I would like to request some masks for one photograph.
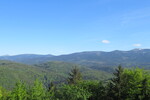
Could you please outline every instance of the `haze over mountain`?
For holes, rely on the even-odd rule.
[[[54,56],[49,54],[47,55],[41,55],[37,54],[39,55],[35,54],[19,54],[21,55],[8,56],[10,55],[4,56],[0,56],[0,59],[3,60],[8,60],[12,61],[19,62],[27,64],[30,63],[31,60],[31,64],[34,60],[35,62],[33,63],[38,63],[41,61],[37,62],[39,61],[36,62],[35,59],[46,58],[48,58]]]
[[[27,54],[12,56],[0,56],[0,59],[3,60],[9,60],[26,64],[36,64],[43,63],[49,61],[61,61],[74,63],[87,66],[91,68],[95,68],[98,69],[104,67],[110,67],[117,66],[120,64],[126,67],[137,66],[143,67],[150,66],[150,49],[132,49],[134,50],[126,51],[121,51],[117,50],[109,52],[99,51],[80,52],[66,55],[55,56],[53,55],[37,55]]]

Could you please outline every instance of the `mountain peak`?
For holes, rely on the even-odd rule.
[[[130,51],[136,51],[145,50],[141,48],[140,48],[136,48]]]

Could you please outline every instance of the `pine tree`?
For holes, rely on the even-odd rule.
[[[69,84],[76,84],[80,81],[82,80],[82,76],[81,73],[77,67],[75,66],[71,71],[69,74],[68,83]]]
[[[125,100],[123,99],[125,95],[124,94],[124,90],[123,92],[124,88],[124,82],[125,82],[123,78],[123,73],[124,69],[120,66],[117,67],[119,68],[117,68],[115,73],[112,74],[114,74],[114,78],[111,79],[112,85],[112,89],[113,87],[112,92],[114,95],[115,96],[113,96],[115,100]]]

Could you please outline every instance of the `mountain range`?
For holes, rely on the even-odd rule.
[[[93,68],[97,68],[95,69],[106,67],[112,67],[120,65],[127,67],[137,67],[135,66],[142,67],[148,67],[149,69],[150,63],[150,49],[132,49],[134,50],[126,51],[121,51],[117,50],[109,52],[99,51],[93,51],[81,52],[64,55],[57,56],[51,55],[43,55],[27,54],[11,56],[0,56],[0,60],[8,60],[17,62],[31,65],[36,64],[38,64],[50,61],[60,61],[69,62],[86,66]]]

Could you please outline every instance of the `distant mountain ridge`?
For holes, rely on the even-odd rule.
[[[53,57],[53,55],[47,54],[49,55],[45,55],[31,54],[19,54],[21,55],[8,56],[10,55],[4,56],[0,56],[0,60],[8,60],[22,63],[27,64],[29,64],[31,60],[31,64],[32,62],[32,60],[37,59],[38,57],[38,59],[42,58]],[[36,63],[36,62],[35,61],[35,63]]]
[[[127,51],[123,51],[117,50],[109,52],[99,51],[93,51],[81,52],[64,55],[57,56],[51,55],[25,55],[7,56],[0,56],[0,59],[3,60],[9,60],[22,63],[29,64],[34,64],[43,63],[49,61],[61,61],[74,63],[84,65],[92,68],[96,68],[109,67],[118,66],[120,64],[127,67],[134,66],[150,66],[150,49],[132,49],[134,50]]]

